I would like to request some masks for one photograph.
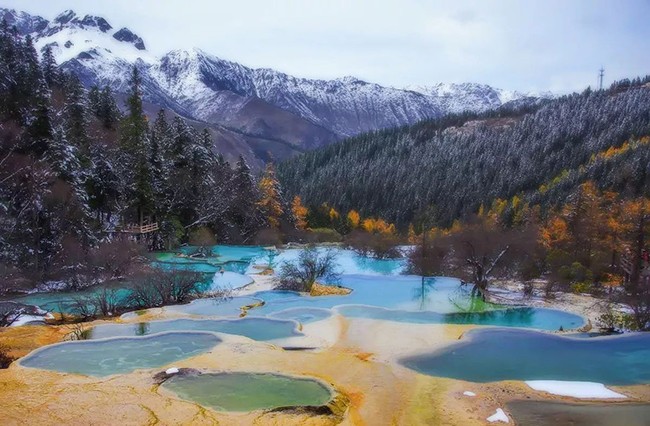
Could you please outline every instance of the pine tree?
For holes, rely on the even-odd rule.
[[[90,150],[90,157],[92,166],[90,170],[87,185],[89,197],[89,205],[96,213],[96,219],[100,222],[106,221],[110,223],[112,214],[118,207],[120,195],[123,191],[119,173],[114,166],[112,160],[118,156],[107,146],[100,144],[93,144]]]
[[[236,165],[234,174],[230,186],[229,184],[231,197],[230,207],[228,215],[229,222],[236,227],[236,232],[240,233],[245,239],[250,237],[260,226],[260,220],[256,203],[258,199],[257,185],[249,167],[243,156],[240,156]]]
[[[82,153],[83,157],[87,159],[89,140],[87,128],[88,124],[88,118],[87,114],[88,108],[85,97],[85,90],[76,75],[67,75],[65,78],[64,87],[65,99],[64,103],[63,114],[66,138]]]
[[[88,92],[88,105],[91,113],[95,116],[99,118],[100,117],[101,103],[101,91],[97,85],[93,85]]]
[[[120,147],[122,151],[124,169],[121,171],[129,184],[127,188],[127,201],[129,205],[137,210],[140,217],[154,209],[154,197],[151,185],[151,173],[149,161],[149,152],[150,146],[148,126],[142,105],[141,80],[138,68],[134,66],[130,83],[130,92],[126,102],[128,113],[123,119],[120,128]]]
[[[27,126],[27,134],[26,149],[37,156],[45,155],[52,137],[52,127],[50,114],[51,110],[50,101],[50,92],[43,75],[31,37],[28,35],[25,39],[24,44],[21,50],[22,60],[24,67],[24,74],[21,75],[21,100],[24,104],[25,112],[23,119]]]
[[[50,45],[47,45],[44,50],[41,60],[41,67],[43,71],[43,75],[48,86],[51,88],[60,82],[60,74]]]
[[[101,92],[99,99],[97,115],[105,129],[114,129],[121,118],[121,113],[116,103],[111,90],[109,86],[105,86]]]

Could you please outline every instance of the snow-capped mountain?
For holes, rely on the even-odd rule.
[[[168,108],[181,115],[204,123],[220,133],[229,133],[231,138],[242,139],[257,158],[264,158],[269,154],[283,158],[296,152],[317,147],[366,131],[413,123],[420,120],[462,110],[483,111],[529,95],[495,89],[487,85],[471,84],[438,85],[408,90],[386,87],[350,77],[328,80],[314,80],[295,77],[269,69],[252,69],[239,64],[221,59],[197,49],[171,51],[159,58],[148,52],[144,40],[127,28],[115,29],[103,18],[89,15],[81,17],[70,11],[64,12],[51,21],[22,12],[0,9],[0,18],[17,27],[21,33],[31,35],[39,52],[49,45],[61,67],[75,72],[86,85],[110,85],[118,94],[126,91],[131,68],[135,64],[142,73],[145,101]]]
[[[523,99],[530,98],[551,98],[552,94],[548,92],[540,93],[530,93],[515,91],[509,91],[492,87],[485,84],[470,83],[454,84],[441,83],[431,86],[423,86],[411,87],[410,89],[428,96],[438,99],[441,108],[447,113],[456,113],[466,111],[470,111],[481,112],[487,110],[496,108],[502,105]]]

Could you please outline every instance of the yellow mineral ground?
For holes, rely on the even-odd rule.
[[[346,295],[350,294],[352,290],[348,288],[338,286],[328,285],[323,285],[318,283],[314,283],[310,291],[310,296],[319,296],[342,295]]]
[[[331,385],[338,395],[329,405],[332,415],[316,414],[303,410],[239,413],[219,412],[182,399],[154,381],[152,376],[173,365],[103,378],[99,378],[27,368],[15,362],[8,369],[0,370],[0,425],[32,424],[121,425],[364,425],[452,425],[467,426],[488,424],[485,419],[501,407],[507,412],[506,402],[526,398],[562,401],[577,401],[530,390],[523,382],[471,383],[457,380],[425,376],[401,366],[398,361],[404,356],[433,350],[455,343],[466,331],[476,327],[469,325],[412,324],[366,319],[347,319],[336,314],[328,319],[303,325],[305,335],[272,343],[255,341],[239,336],[222,335],[224,341],[209,352],[174,363],[173,367],[197,369],[208,372],[267,372],[317,378]],[[0,343],[9,347],[11,356],[22,356],[35,348],[61,340],[76,330],[69,326],[25,326],[0,330]],[[628,396],[627,402],[650,401],[650,386],[610,387]],[[166,311],[158,309],[130,318],[128,322],[166,318]],[[296,347],[317,347],[314,351],[282,350],[288,341]],[[475,392],[474,398],[462,394],[466,391]]]

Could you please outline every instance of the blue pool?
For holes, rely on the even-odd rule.
[[[24,366],[69,373],[74,373],[101,377],[116,374],[128,373],[137,369],[144,369],[161,367],[176,361],[206,352],[222,341],[216,335],[209,333],[187,332],[173,332],[137,338],[116,338],[94,341],[78,341],[61,343],[44,347],[31,353],[21,360],[20,364]]]
[[[264,341],[302,335],[297,329],[298,324],[294,321],[289,320],[258,318],[251,317],[231,320],[220,320],[180,319],[164,321],[157,321],[122,324],[104,324],[96,326],[88,332],[87,339],[98,339],[114,337],[140,336],[171,331],[201,331],[218,332],[244,336],[255,340]]]
[[[526,330],[500,329],[483,329],[470,331],[459,343],[435,352],[406,358],[400,361],[405,366],[425,374],[477,382],[487,382],[505,380],[545,380],[590,381],[613,385],[628,385],[650,383],[650,334],[639,333],[620,336],[579,339]]]

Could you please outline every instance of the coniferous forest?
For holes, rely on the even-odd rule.
[[[325,202],[341,211],[356,210],[362,214],[379,216],[405,230],[409,223],[418,221],[418,214],[435,207],[435,216],[430,220],[438,226],[449,226],[455,220],[477,212],[482,204],[488,209],[495,201],[519,198],[547,209],[562,202],[583,182],[593,179],[600,189],[609,189],[630,197],[650,194],[650,146],[640,139],[650,134],[650,77],[614,83],[608,90],[572,94],[531,106],[507,107],[481,114],[460,114],[422,122],[413,126],[368,133],[295,158],[284,163],[278,169],[279,178],[287,193],[300,195],[306,206],[318,206]]]
[[[139,72],[133,68],[128,97],[122,109],[108,87],[85,89],[75,75],[60,73],[49,49],[39,58],[30,37],[23,37],[5,24],[0,30],[0,263],[7,286],[60,278],[68,272],[104,257],[118,231],[134,224],[156,223],[160,228],[146,244],[151,249],[172,247],[186,241],[205,227],[218,234],[221,242],[246,242],[267,223],[256,178],[242,158],[235,164],[229,164],[214,150],[208,132],[195,129],[178,116],[169,116],[162,109],[154,121],[149,121],[143,111]]]

